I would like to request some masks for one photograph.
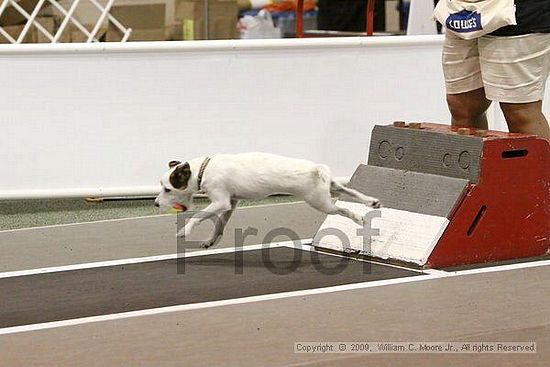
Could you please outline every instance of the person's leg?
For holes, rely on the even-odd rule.
[[[447,94],[447,102],[451,116],[451,125],[459,127],[471,127],[481,129],[488,129],[488,125],[486,115],[486,111],[491,103],[485,96],[485,91],[483,87],[475,90],[457,94]]]
[[[480,37],[479,42],[479,49],[482,61],[481,70],[487,97],[494,101],[498,101],[507,123],[510,132],[538,135],[550,140],[550,128],[542,110],[546,81],[550,73],[550,34],[530,34],[516,37]]]
[[[479,53],[477,40],[463,40],[447,31],[443,51],[442,63],[446,86],[448,107],[451,114],[451,122],[453,126],[472,127],[483,129],[487,129],[487,121],[485,113],[491,102],[486,98],[481,73],[479,58]]]
[[[499,103],[505,117],[510,132],[529,134],[534,134],[550,140],[550,128],[547,120],[542,111],[542,101],[536,101],[538,102],[524,103]]]

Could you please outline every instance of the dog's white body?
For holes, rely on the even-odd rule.
[[[310,206],[324,213],[344,215],[361,225],[363,219],[357,214],[346,209],[335,206],[331,197],[331,192],[345,192],[369,206],[380,207],[377,199],[364,195],[357,191],[344,187],[333,179],[327,165],[318,164],[305,160],[291,158],[265,153],[244,153],[242,154],[222,154],[213,156],[204,170],[200,189],[206,193],[212,203],[204,211],[220,217],[220,224],[211,240],[205,243],[204,248],[213,245],[220,237],[226,224],[240,199],[261,199],[274,194],[290,194],[304,199]],[[198,175],[205,158],[201,157],[185,162],[171,162],[172,167],[161,179],[162,189],[154,204],[162,207],[170,207],[177,203],[187,208],[192,208],[192,195],[198,191]],[[195,224],[205,218],[190,219],[185,227],[179,232],[177,236],[187,236]],[[185,178],[177,182],[182,184],[186,180],[185,185],[178,188],[173,185],[176,173]]]

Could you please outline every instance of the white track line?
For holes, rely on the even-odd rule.
[[[514,270],[537,267],[550,266],[550,260],[544,260],[526,263],[497,266],[479,269],[466,270],[446,273],[439,271],[428,274],[392,279],[343,285],[321,288],[279,293],[199,303],[156,308],[129,312],[80,318],[36,324],[25,325],[5,328],[0,329],[0,335],[4,335],[25,332],[72,326],[104,321],[110,321],[136,317],[156,315],[182,311],[186,311],[241,304],[281,299],[294,297],[307,296],[353,290],[363,289],[431,280],[485,273],[489,273]]]
[[[134,258],[121,259],[68,265],[15,271],[0,273],[0,279],[31,275],[43,274],[57,272],[69,271],[104,267],[133,264],[158,261],[170,260],[180,258],[185,258],[218,254],[228,253],[237,251],[235,247],[229,247],[216,249],[195,251],[176,254],[171,254]],[[294,241],[285,241],[268,244],[249,245],[241,247],[242,251],[258,250],[267,247],[271,248],[282,247],[295,247]],[[301,246],[309,245],[313,239],[304,239],[296,242]]]
[[[449,272],[444,272],[439,276],[443,277],[462,275],[470,275],[488,273],[502,271],[515,270],[546,266],[550,266],[550,260],[540,260],[536,261],[527,262],[504,265],[496,265],[498,266],[480,268]]]
[[[448,274],[448,272],[442,270],[430,269],[424,269],[423,271],[425,274],[440,275]]]
[[[10,327],[0,329],[0,335],[12,334],[23,332],[40,330],[84,324],[105,321],[110,321],[128,318],[161,314],[181,311],[185,311],[240,304],[303,296],[320,294],[351,290],[377,287],[387,285],[398,284],[418,281],[435,278],[431,275],[420,275],[410,277],[350,284],[321,288],[271,294],[216,301],[165,307],[113,314],[88,317],[59,321]]]
[[[45,274],[49,273],[58,272],[79,270],[104,267],[134,264],[159,261],[171,260],[179,258],[185,258],[235,252],[236,247],[229,247],[225,248],[195,251],[176,254],[170,254],[145,257],[110,260],[87,263],[83,263],[51,267],[39,268],[6,272],[0,273],[0,279],[31,275]],[[248,245],[242,247],[242,251],[260,250],[265,247],[273,248],[280,247],[289,247],[294,248],[297,244],[302,251],[314,251],[324,255],[339,257],[345,256],[315,250],[311,244],[313,239],[304,239],[297,241],[285,241],[268,244]],[[418,272],[424,274],[424,270],[412,269],[395,265],[363,259],[353,259],[357,261],[361,261]]]

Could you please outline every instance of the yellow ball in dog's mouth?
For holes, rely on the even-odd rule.
[[[185,206],[179,203],[175,203],[168,211],[168,213],[175,214],[186,211],[187,209]]]

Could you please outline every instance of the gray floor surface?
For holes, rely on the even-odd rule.
[[[550,266],[424,280],[416,282],[293,297],[144,316],[4,335],[0,335],[0,366],[296,366],[549,366],[550,355]],[[175,251],[175,222],[173,217],[167,216],[6,232],[0,232],[0,272],[170,253]],[[362,355],[352,354],[294,354],[294,343],[302,341],[357,341],[380,342],[403,341],[537,341],[537,354],[473,354],[469,355],[393,354]],[[312,237],[324,217],[301,203],[268,207],[240,209],[232,220],[231,229],[253,225],[259,227],[259,236],[249,239],[252,244],[276,226],[288,226],[305,238]],[[222,241],[221,246],[232,246],[231,235]]]

